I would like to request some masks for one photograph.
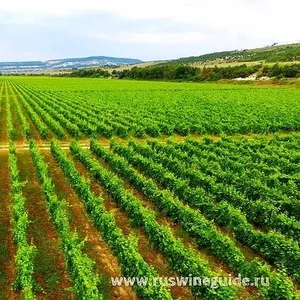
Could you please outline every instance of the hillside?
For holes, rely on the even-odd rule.
[[[128,70],[123,69],[123,71],[117,73],[120,79],[160,80],[169,81],[194,81],[198,82],[205,81],[229,80],[234,79],[242,80],[295,78],[300,78],[300,43],[295,44],[276,45],[260,48],[229,51],[218,52],[166,61],[159,62],[145,67],[140,66],[132,67]]]
[[[273,45],[265,47],[253,49],[248,49],[227,51],[217,52],[205,54],[204,55],[187,57],[182,58],[173,60],[168,62],[174,64],[209,63],[226,62],[230,63],[239,62],[262,62],[266,63],[287,62],[300,61],[300,43],[295,44],[279,45]]]

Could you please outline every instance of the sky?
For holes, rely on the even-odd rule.
[[[299,20],[300,0],[204,0],[111,0],[107,1],[99,0],[38,0],[8,0],[0,2],[0,61],[48,60],[53,59],[104,55],[108,56],[137,58],[144,61],[175,58],[197,55],[219,51],[251,48],[269,45],[275,42],[283,43],[300,41]]]

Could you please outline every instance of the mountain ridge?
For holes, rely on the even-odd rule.
[[[110,66],[120,66],[143,63],[138,59],[128,58],[124,58],[105,56],[88,56],[90,57],[72,58],[55,59],[44,61],[30,61],[8,62],[0,62],[0,73],[39,73],[60,70],[65,70],[77,68],[99,67]]]

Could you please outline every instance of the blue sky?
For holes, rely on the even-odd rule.
[[[298,14],[300,10],[300,4],[298,0],[229,0],[225,1],[217,0],[202,1],[190,0],[163,0],[139,1],[135,0],[123,1],[117,0],[103,1],[86,0],[82,1],[56,0],[49,1],[23,0],[9,0],[0,2],[0,24],[1,28],[0,43],[0,61],[38,60],[99,55],[138,58],[146,61],[151,60],[182,57],[210,52],[254,47],[267,45],[276,42],[295,42],[300,41]]]

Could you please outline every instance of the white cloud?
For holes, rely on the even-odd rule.
[[[161,32],[156,33],[123,33],[118,35],[114,35],[102,33],[98,34],[92,34],[88,36],[92,39],[96,39],[103,40],[120,42],[127,43],[136,43],[159,44],[186,44],[203,42],[207,40],[207,35],[203,34],[199,32],[187,32],[177,33]]]
[[[245,33],[251,36],[276,38],[283,39],[294,39],[298,37],[299,31],[297,22],[300,9],[300,2],[297,0],[260,0],[229,0],[225,1],[219,0],[202,1],[192,0],[153,0],[149,1],[131,0],[113,0],[109,1],[89,0],[55,0],[49,1],[25,0],[12,0],[8,1],[1,1],[0,6],[0,11],[25,12],[33,14],[41,13],[59,15],[77,14],[87,12],[98,12],[115,14],[121,17],[134,20],[157,19],[167,19],[180,22],[187,22],[192,26],[200,25],[215,30],[219,30],[232,31],[238,33]]]
[[[122,57],[124,49],[132,56],[146,57],[151,59],[151,53],[155,53],[156,59],[161,51],[161,57],[175,56],[196,55],[206,52],[263,46],[272,42],[298,41],[300,38],[298,16],[300,9],[300,1],[296,0],[206,0],[153,0],[149,1],[133,0],[112,0],[108,1],[94,0],[54,0],[48,1],[26,0],[0,1],[0,21],[3,31],[8,35],[3,38],[3,32],[1,39],[11,40],[12,46],[23,49],[25,44],[18,43],[18,38],[24,38],[29,51],[43,46],[35,41],[42,39],[53,57],[60,57],[61,41],[65,41],[65,49],[68,50],[67,45],[72,45],[71,50],[77,53],[85,46],[84,53],[88,52],[103,51],[104,46],[110,51],[116,47]],[[54,54],[53,44],[56,45]]]

